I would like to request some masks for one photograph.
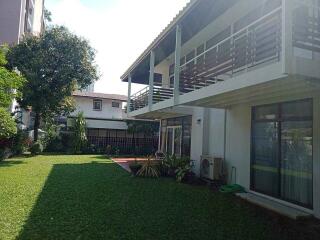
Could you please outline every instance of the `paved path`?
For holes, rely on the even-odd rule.
[[[126,171],[131,172],[130,168],[129,167],[130,162],[137,160],[138,161],[144,161],[147,159],[143,158],[112,158],[112,160],[126,170]]]

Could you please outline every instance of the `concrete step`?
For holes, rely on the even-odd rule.
[[[287,206],[267,198],[262,197],[252,193],[237,193],[236,195],[245,200],[251,203],[270,210],[280,214],[296,220],[302,218],[308,218],[313,216],[311,214],[295,208]]]

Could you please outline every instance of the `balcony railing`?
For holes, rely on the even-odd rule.
[[[316,56],[320,56],[320,1],[316,2],[317,1],[304,0],[295,1],[295,8],[293,14],[293,47],[300,49],[301,54],[310,58],[316,58]],[[320,58],[317,59],[320,60]]]
[[[215,44],[209,45],[207,41],[200,47],[193,50],[193,56],[186,56],[180,65],[180,76],[179,89],[181,95],[214,84],[227,80],[233,77],[254,69],[259,66],[263,66],[271,63],[280,61],[282,53],[282,6],[279,6],[265,14],[265,15],[254,21],[232,34],[228,34]],[[173,97],[173,73],[174,65],[170,65],[170,88],[166,88],[154,86],[152,103],[154,104]],[[134,111],[148,106],[149,85],[148,86],[132,96],[130,103],[130,110]],[[229,26],[230,32],[232,28]]]
[[[130,111],[134,111],[145,107],[149,104],[148,102],[150,89],[149,86],[148,86],[131,96],[130,103]],[[169,99],[173,97],[173,89],[171,88],[165,88],[157,86],[154,86],[153,91],[153,95],[152,100],[153,104]]]
[[[281,7],[278,7],[269,13],[228,37],[224,39],[215,45],[207,48],[204,44],[202,49],[195,49],[194,53],[197,55],[180,66],[180,93],[183,94],[214,84],[224,81],[234,76],[250,70],[255,67],[270,62],[279,61],[281,54],[281,28],[282,24],[281,17]]]

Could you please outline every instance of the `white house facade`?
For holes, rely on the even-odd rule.
[[[209,155],[223,159],[223,165],[219,175],[226,175],[229,182],[240,184],[249,193],[275,203],[314,215],[320,219],[320,40],[320,0],[229,0],[193,0],[188,4],[139,57],[121,77],[122,81],[128,82],[128,115],[132,117],[161,120],[160,148],[169,154],[186,155],[195,161],[194,172],[201,175],[201,157]],[[145,84],[145,88],[137,93],[131,94],[131,83]]]
[[[130,154],[134,153],[141,154],[150,154],[155,152],[158,146],[158,142],[159,138],[156,131],[153,135],[146,135],[143,133],[134,133],[128,129],[128,121],[142,121],[138,119],[128,118],[125,112],[124,104],[127,100],[127,96],[115,94],[108,94],[85,91],[73,93],[76,110],[67,117],[67,119],[63,118],[58,119],[61,123],[65,123],[69,129],[72,129],[75,117],[82,111],[86,121],[86,128],[88,141],[102,151],[106,150],[107,146],[117,150],[122,154]],[[142,120],[144,123],[146,120]]]
[[[73,96],[75,103],[76,110],[70,114],[69,118],[74,118],[79,112],[83,112],[85,118],[87,122],[87,128],[92,129],[96,128],[111,129],[127,130],[127,125],[125,122],[126,118],[127,118],[124,110],[123,105],[127,100],[127,96],[114,94],[108,94],[89,92],[75,92]]]

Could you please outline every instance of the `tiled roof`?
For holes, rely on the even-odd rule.
[[[115,94],[107,94],[103,93],[89,92],[78,92],[78,91],[73,93],[73,96],[82,97],[93,98],[108,99],[124,101],[127,101],[127,96],[123,95]]]

